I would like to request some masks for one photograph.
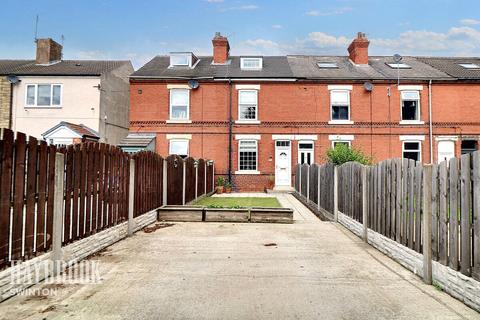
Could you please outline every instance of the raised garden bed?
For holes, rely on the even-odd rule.
[[[158,209],[158,220],[163,221],[199,222],[201,221],[210,222],[239,222],[268,223],[293,223],[293,210],[288,208],[260,208],[256,207],[250,208],[213,208],[198,206],[165,206]]]

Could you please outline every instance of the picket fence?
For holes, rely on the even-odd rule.
[[[331,164],[319,165],[305,165],[297,166],[295,180],[296,191],[305,201],[310,202],[335,216],[335,209],[362,224],[366,216],[368,228],[394,241],[419,253],[424,253],[424,208],[431,208],[431,251],[432,259],[468,277],[480,280],[480,152],[473,153],[462,155],[460,159],[453,158],[435,165],[424,165],[409,159],[389,159],[372,166],[364,166],[358,163],[349,162],[335,168]],[[317,200],[319,190],[326,193],[327,202]],[[319,178],[318,171],[328,172],[328,178]],[[432,178],[425,176],[427,166],[430,166]],[[424,196],[425,188],[432,194],[427,200]]]
[[[130,163],[134,161],[133,178],[134,176],[133,216],[137,217],[166,204],[182,205],[213,191],[214,166],[212,161],[192,158],[183,159],[175,154],[163,159],[160,155],[150,152],[140,152],[131,156],[118,148],[107,144],[90,142],[63,147],[50,145],[21,133],[14,134],[11,130],[3,129],[0,133],[0,269],[10,266],[11,261],[27,260],[51,250],[52,243],[55,190],[56,154],[64,154],[62,175],[63,197],[62,245],[66,245],[128,220],[129,203]]]

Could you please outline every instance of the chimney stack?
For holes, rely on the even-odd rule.
[[[364,32],[358,32],[357,36],[348,47],[349,57],[351,61],[356,64],[363,65],[368,64],[368,51],[369,41],[366,37]]]
[[[220,32],[216,32],[214,38],[212,39],[213,49],[213,63],[216,64],[224,64],[228,61],[229,57],[229,52],[230,48],[229,44],[228,39],[220,34]]]
[[[49,64],[53,62],[60,61],[62,60],[62,51],[63,47],[59,44],[50,38],[44,39],[37,39],[36,42],[37,46],[36,53],[36,64]]]

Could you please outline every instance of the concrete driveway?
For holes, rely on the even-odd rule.
[[[139,232],[132,237],[114,245],[91,259],[98,259],[102,281],[98,284],[57,286],[57,295],[17,296],[0,304],[0,319],[241,319],[479,319],[480,315],[448,295],[422,283],[420,279],[337,224],[319,221],[291,195],[278,195],[282,205],[295,208],[296,223],[292,225],[262,224],[179,223],[169,227],[159,229],[152,233]],[[34,288],[48,288],[44,283]]]

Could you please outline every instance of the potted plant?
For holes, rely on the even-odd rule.
[[[224,190],[225,180],[223,177],[219,177],[217,178],[216,187],[216,193],[218,194],[222,194]]]
[[[226,181],[224,186],[225,188],[225,193],[231,193],[232,189],[232,184],[228,181]]]

